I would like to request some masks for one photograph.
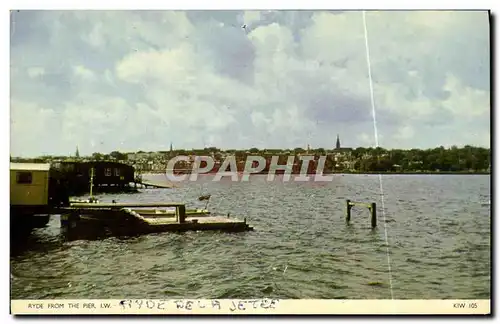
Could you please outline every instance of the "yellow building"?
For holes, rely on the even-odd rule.
[[[38,163],[10,163],[10,206],[28,206],[32,207],[39,206],[47,206],[49,199],[49,176],[50,164]]]

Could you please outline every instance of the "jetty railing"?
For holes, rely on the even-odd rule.
[[[351,210],[353,206],[362,206],[366,207],[370,210],[371,216],[371,227],[374,228],[377,226],[377,220],[376,203],[371,203],[355,202],[350,200],[346,200],[346,222],[348,225],[351,219]]]

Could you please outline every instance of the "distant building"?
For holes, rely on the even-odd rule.
[[[127,156],[127,160],[131,161],[135,161],[145,159],[147,159],[153,156],[151,153],[139,151],[140,152],[134,153],[128,153]]]
[[[347,147],[342,147],[340,141],[339,135],[337,134],[336,144],[335,147],[330,155],[333,159],[335,162],[335,168],[339,168],[341,167],[347,169],[351,169],[352,167],[351,162],[351,153],[354,149]]]
[[[337,136],[335,148],[333,151],[334,153],[338,153],[345,154],[350,153],[353,149],[349,147],[341,147],[341,143],[340,141],[339,134],[337,134]]]
[[[84,193],[89,191],[90,187],[90,178],[92,177],[93,187],[99,191],[104,192],[109,191],[113,191],[117,189],[123,189],[129,185],[129,183],[134,182],[134,169],[132,166],[116,162],[102,161],[80,162],[57,162],[52,164],[52,168],[59,173],[59,177],[68,182],[68,191],[73,195]]]

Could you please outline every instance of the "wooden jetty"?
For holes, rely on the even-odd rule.
[[[224,216],[212,215],[207,209],[194,209],[186,210],[185,203],[170,203],[73,203],[68,207],[64,208],[61,218],[61,227],[69,231],[104,230],[116,235],[136,235],[152,233],[214,230],[236,232],[254,230],[247,224],[246,219],[237,219]],[[156,208],[175,208],[175,210],[158,209]]]
[[[143,188],[150,189],[148,188],[159,189],[168,189],[176,187],[177,186],[173,183],[167,180],[166,179],[162,181],[160,179],[159,181],[149,180],[144,179],[142,173],[141,175],[140,173],[136,175],[134,179],[133,184],[135,188]]]

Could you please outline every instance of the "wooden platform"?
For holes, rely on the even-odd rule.
[[[236,232],[241,231],[250,231],[254,229],[246,223],[246,219],[238,219],[217,215],[212,215],[208,210],[200,209],[186,210],[184,203],[75,203],[68,207],[61,210],[65,215],[61,217],[61,226],[70,231],[98,231],[102,230],[120,235],[134,235],[160,232],[179,231],[194,231],[215,230]],[[141,209],[141,207],[175,207],[177,210],[153,209]]]
[[[207,216],[205,217],[186,217],[186,223],[196,224],[194,223],[203,224],[218,223],[225,224],[232,223],[230,224],[243,223],[245,222],[220,216]],[[155,217],[144,217],[144,221],[150,225],[155,226],[159,225],[163,225],[178,224],[173,217],[161,217],[163,218]]]
[[[176,214],[170,215],[159,216],[148,214],[141,214],[140,211],[126,208],[123,211],[140,220],[146,225],[153,228],[160,228],[165,231],[172,230],[178,231],[179,230],[196,230],[221,229],[219,230],[228,229],[251,230],[254,228],[249,227],[245,219],[243,220],[221,216],[201,214],[197,216],[194,215],[188,216],[187,213],[184,222],[180,223]]]

